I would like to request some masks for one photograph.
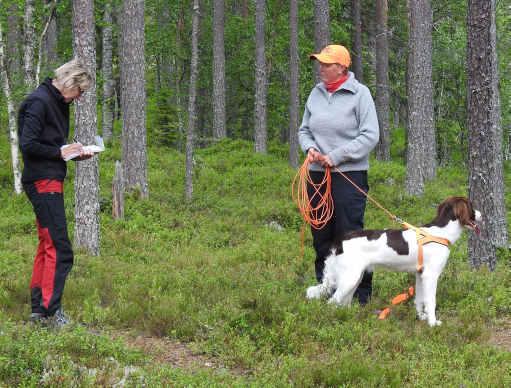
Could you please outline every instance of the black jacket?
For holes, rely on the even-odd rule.
[[[60,91],[52,85],[51,79],[46,79],[37,89],[24,100],[20,107],[18,121],[20,147],[24,163],[22,182],[27,183],[42,179],[54,179],[63,181],[67,171],[66,163],[61,156],[60,147],[67,143],[69,132],[69,103],[66,103]]]

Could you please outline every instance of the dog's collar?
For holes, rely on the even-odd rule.
[[[434,236],[428,233],[422,229],[405,222],[401,222],[404,229],[410,229],[415,230],[418,247],[417,272],[422,273],[424,268],[423,261],[423,246],[429,243],[434,242],[443,245],[447,247],[451,244],[449,240],[445,238]]]

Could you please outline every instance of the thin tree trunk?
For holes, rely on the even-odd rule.
[[[35,84],[40,84],[40,73],[43,60],[43,42],[45,42],[49,28],[52,22],[56,16],[55,12],[57,4],[57,0],[53,0],[50,5],[49,14],[47,21],[40,36],[39,41],[39,46],[38,59],[36,67]]]
[[[112,59],[113,45],[113,31],[112,8],[111,0],[106,0],[104,4],[104,9],[102,35],[102,53],[103,51],[102,60],[103,88],[102,117],[102,134],[105,142],[109,142],[112,138],[115,103],[115,87],[113,75]]]
[[[408,137],[406,189],[409,194],[416,195],[422,195],[425,181],[434,177],[436,173],[436,146],[434,120],[432,84],[432,42],[431,38],[432,22],[432,14],[429,0],[408,0],[409,21],[410,27],[409,37],[408,76],[407,88],[408,92]]]
[[[10,80],[7,70],[8,67],[5,54],[6,52],[6,46],[4,42],[2,27],[0,22],[0,71],[3,84],[4,93],[7,101],[9,130],[9,135],[11,150],[11,160],[13,172],[14,190],[16,194],[22,193],[21,173],[19,153],[19,145],[16,121],[16,115]]]
[[[34,24],[35,0],[25,0],[24,32],[24,61],[25,83],[27,89],[32,89],[36,87],[35,79],[34,64],[35,27]]]
[[[57,65],[58,61],[57,50],[57,14],[54,10],[54,17],[51,18],[46,35],[45,34],[44,49],[45,55],[46,57],[44,62],[45,66],[45,71],[48,72],[52,71]],[[55,1],[56,4],[58,0],[50,0],[46,0],[46,4],[50,4]]]
[[[298,0],[290,0],[290,14],[289,18],[290,26],[290,103],[289,112],[290,116],[289,135],[289,162],[291,167],[297,168],[299,164],[298,126],[299,116],[299,64],[298,41]]]
[[[194,141],[194,135],[197,118],[197,105],[196,101],[197,91],[197,83],[199,60],[198,55],[199,47],[198,49],[200,7],[199,0],[194,0],[193,6],[192,27],[192,46],[190,70],[189,100],[188,109],[188,126],[186,142],[186,155],[185,178],[185,197],[187,201],[191,201],[193,193],[193,163]]]
[[[256,41],[255,86],[255,114],[254,118],[255,128],[255,151],[259,153],[267,153],[267,87],[266,59],[265,46],[265,24],[266,0],[256,0]]]
[[[330,43],[330,28],[329,5],[329,0],[314,0],[314,42],[315,52],[319,52],[323,48]],[[319,65],[316,60],[314,64],[316,78],[316,82],[320,82],[319,73]]]
[[[73,0],[73,45],[75,57],[85,66],[93,77],[93,81],[89,90],[85,92],[81,98],[76,101],[75,120],[75,139],[83,144],[93,144],[97,132],[96,109],[96,88],[95,84],[96,64],[95,29],[93,0]],[[98,156],[87,160],[76,163],[75,182],[75,227],[74,240],[76,246],[84,248],[92,255],[99,255],[100,248],[99,201],[99,169]]]
[[[112,184],[112,216],[115,220],[124,218],[124,196],[125,190],[124,185],[123,170],[122,165],[120,161],[116,161],[115,166],[115,173],[114,178]]]
[[[500,107],[498,83],[498,64],[496,46],[495,0],[468,0],[467,35],[468,48],[467,53],[468,83],[467,87],[469,140],[469,196],[476,208],[481,211],[483,219],[480,238],[471,234],[469,241],[469,259],[472,266],[476,268],[486,264],[492,271],[496,266],[496,247],[505,247],[507,243],[507,228],[504,192],[502,146],[502,131],[500,121]]]
[[[225,99],[225,59],[224,36],[224,25],[225,19],[224,4],[224,0],[214,0],[213,7],[213,26],[214,24],[213,43],[213,134],[216,139],[220,139],[226,137],[226,122]]]
[[[355,76],[358,81],[363,82],[362,54],[362,33],[361,10],[361,0],[352,0],[352,9],[353,31],[353,42],[352,53],[353,71]]]
[[[376,43],[376,102],[375,100],[380,132],[380,136],[376,151],[377,159],[384,161],[390,160],[390,122],[389,115],[390,95],[388,55],[388,7],[387,0],[376,0],[376,22],[377,26]]]
[[[7,19],[7,25],[6,54],[5,59],[7,62],[7,72],[10,78],[11,84],[11,88],[13,88],[20,83],[21,78],[19,74],[21,73],[21,58],[19,42],[23,41],[20,30],[21,30],[21,19],[18,15],[19,7],[17,3],[13,3],[9,5]]]
[[[121,101],[123,122],[122,137],[122,162],[124,170],[124,177],[127,190],[139,189],[142,198],[147,198],[149,194],[147,175],[147,157],[145,113],[145,64],[144,41],[144,0],[125,0],[123,6],[122,26],[121,75]]]

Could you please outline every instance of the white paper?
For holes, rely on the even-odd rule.
[[[95,153],[104,152],[105,148],[103,140],[100,136],[95,136],[95,143],[96,144],[92,145],[83,146],[83,150],[87,151],[91,151]],[[63,160],[68,161],[77,157],[81,154],[77,152],[76,152],[67,156],[67,157]],[[68,144],[61,146],[61,150],[66,148],[70,145]]]

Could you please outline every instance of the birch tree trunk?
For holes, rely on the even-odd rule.
[[[96,62],[95,33],[94,13],[93,0],[73,0],[73,41],[74,55],[88,70],[93,77],[93,81],[89,90],[84,93],[82,97],[75,102],[75,139],[83,144],[93,144],[97,132],[96,109],[96,88],[95,84]],[[90,255],[99,255],[100,248],[99,205],[99,172],[98,157],[94,157],[87,160],[76,163],[75,182],[75,225],[74,242],[76,246],[86,249]]]
[[[113,40],[112,0],[106,0],[104,4],[103,24],[102,33],[102,64],[103,86],[102,117],[102,135],[105,142],[109,142],[112,137],[114,116],[115,100],[115,85],[113,77],[112,64]]]
[[[37,86],[35,82],[34,59],[35,31],[34,22],[35,0],[25,0],[24,32],[24,62],[25,84],[28,90],[34,89]]]
[[[214,138],[219,139],[226,137],[226,122],[225,99],[225,58],[224,35],[224,23],[225,19],[224,4],[224,0],[214,0],[213,7],[213,95],[213,134]]]
[[[323,48],[330,43],[330,28],[329,5],[329,0],[314,0],[314,44],[316,54]],[[319,64],[314,60],[315,77],[316,83],[320,82],[319,73]]]
[[[469,0],[467,22],[467,53],[468,83],[467,88],[469,140],[469,196],[476,209],[481,211],[483,219],[480,238],[471,234],[469,238],[469,259],[472,266],[477,268],[485,264],[493,271],[496,266],[496,247],[505,247],[507,243],[507,227],[504,194],[502,144],[502,132],[500,120],[500,105],[498,83],[498,64],[496,48],[496,21],[495,0]]]
[[[362,42],[362,32],[361,9],[361,0],[352,0],[352,9],[353,31],[353,39],[352,54],[353,70],[355,77],[359,82],[363,82],[362,51],[363,53]]]
[[[197,105],[196,101],[197,91],[197,83],[199,60],[198,56],[199,52],[198,44],[200,20],[199,21],[200,11],[200,7],[199,0],[194,0],[193,5],[192,28],[192,46],[190,70],[189,98],[188,111],[188,125],[186,141],[186,154],[185,177],[185,198],[188,202],[192,200],[193,190],[193,167],[194,139],[194,135],[197,118]]]
[[[19,145],[16,121],[16,115],[10,80],[7,70],[8,67],[6,59],[6,47],[3,35],[2,26],[0,22],[0,72],[3,84],[4,93],[7,101],[10,145],[11,149],[11,160],[13,172],[14,190],[16,194],[21,194],[22,192],[21,174],[19,152]]]
[[[299,64],[298,41],[298,0],[290,0],[290,13],[289,17],[290,27],[290,101],[289,112],[290,116],[289,135],[289,162],[291,167],[297,168],[299,164],[298,125],[299,127],[299,115],[298,111],[299,107]]]
[[[376,99],[375,103],[377,112],[380,134],[379,141],[376,148],[376,155],[377,159],[384,161],[390,160],[390,121],[389,117],[390,91],[388,67],[389,67],[388,52],[388,7],[387,0],[376,0],[376,26],[377,24],[376,38]]]
[[[267,147],[267,83],[266,64],[265,41],[265,24],[266,0],[256,0],[256,40],[255,85],[255,108],[254,112],[255,136],[255,151],[259,153],[267,153]]]
[[[408,140],[406,190],[410,195],[422,195],[425,181],[434,177],[436,173],[436,146],[434,120],[432,84],[432,12],[429,0],[409,0],[408,5],[410,30],[409,35],[408,80],[407,86],[408,90]]]
[[[149,194],[147,178],[147,156],[145,114],[145,64],[144,41],[144,0],[124,0],[121,28],[122,39],[120,60],[121,64],[121,105],[123,121],[122,138],[122,150],[125,185],[127,190],[139,189],[142,198],[147,198]]]

